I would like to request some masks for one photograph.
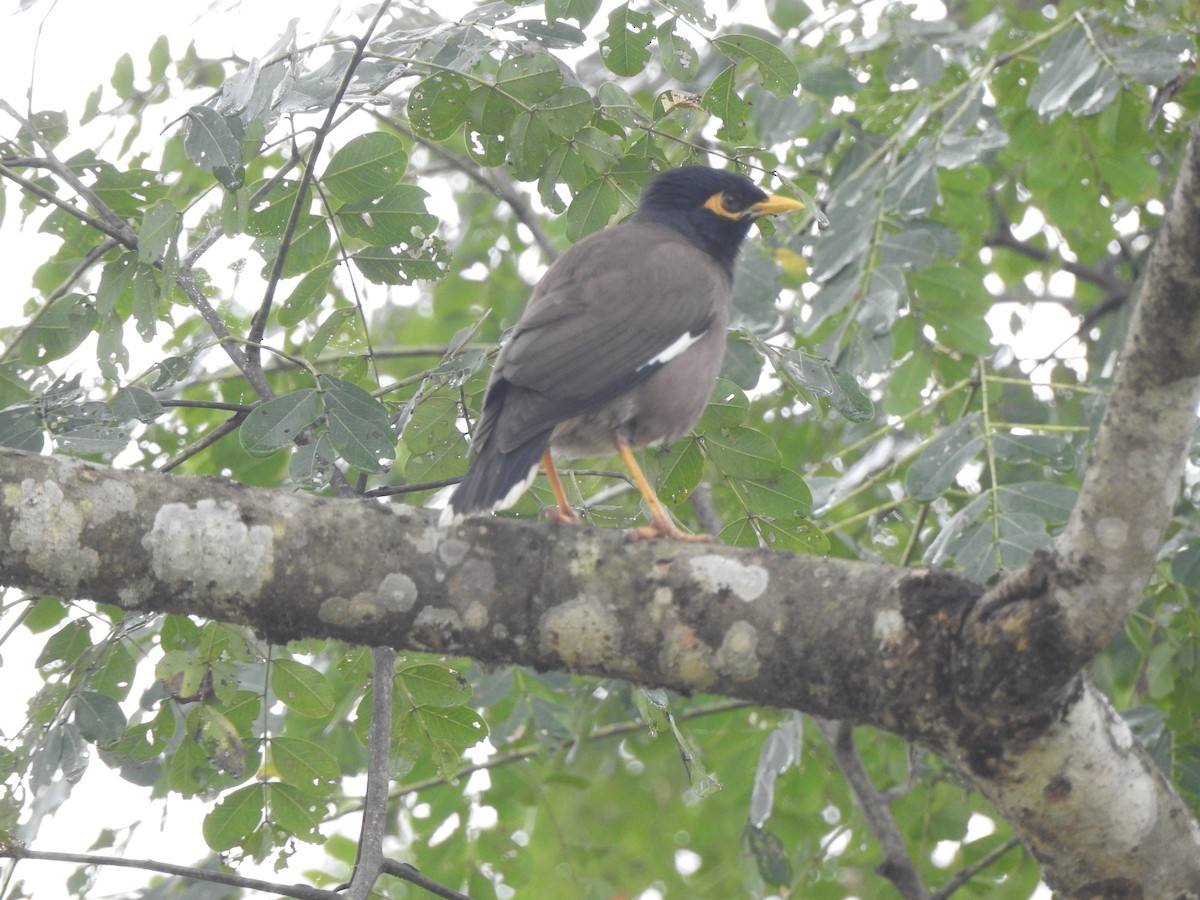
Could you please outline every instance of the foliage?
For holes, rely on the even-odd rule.
[[[1175,3],[953,4],[947,16],[922,20],[903,4],[835,4],[818,14],[795,0],[768,0],[765,21],[743,21],[696,1],[548,0],[543,4],[480,3],[456,18],[401,2],[324,40],[300,45],[293,27],[252,64],[205,59],[164,36],[144,58],[127,54],[82,111],[3,109],[0,174],[9,186],[4,216],[61,241],[36,270],[19,320],[0,331],[0,445],[309,491],[364,490],[420,504],[465,467],[463,424],[477,415],[493,346],[515,319],[547,254],[628,213],[654,170],[699,161],[738,166],[810,202],[811,218],[763,225],[742,256],[726,372],[694,436],[647,456],[661,497],[684,522],[696,523],[686,499],[705,482],[730,544],[955,568],[982,581],[1022,564],[1069,514],[1127,308],[1200,95],[1189,77],[1196,51]],[[794,715],[698,697],[666,699],[621,685],[409,656],[398,665],[394,773],[406,860],[480,898],[535,890],[538,897],[763,896],[781,888],[809,898],[883,895],[877,849],[823,742]],[[343,779],[363,771],[369,655],[322,642],[274,648],[230,626],[8,595],[4,639],[42,641],[28,723],[1,751],[0,833],[27,836],[71,791],[34,803],[54,783],[74,784],[99,762],[156,797],[200,798],[210,805],[201,839],[211,852],[285,865],[300,843],[318,841],[355,808]],[[1181,790],[1200,798],[1195,592],[1200,561],[1188,495],[1144,609],[1094,669]],[[881,788],[898,788],[894,808],[918,871],[930,885],[950,878],[930,856],[941,841],[955,842],[954,868],[969,866],[1005,843],[1007,830],[961,844],[983,802],[938,764],[889,736],[860,733],[860,751]],[[590,522],[618,526],[638,518],[637,502],[616,475],[580,468],[567,481]],[[1013,850],[978,871],[963,893],[1025,898],[1037,882],[1036,864]],[[335,839],[316,882],[336,884],[354,855]],[[541,480],[512,514],[533,517],[549,495]],[[497,753],[480,767],[462,755],[486,733]],[[221,246],[239,258],[236,279],[208,261]],[[156,112],[178,119],[160,138],[148,125]],[[1079,325],[1044,335],[1062,309]],[[97,126],[112,128],[111,141],[78,140]]]

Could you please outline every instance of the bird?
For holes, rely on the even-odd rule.
[[[710,397],[723,359],[737,255],[755,219],[804,208],[799,200],[765,192],[745,175],[702,165],[663,170],[649,180],[631,217],[580,239],[547,269],[498,354],[472,436],[468,469],[441,513],[440,526],[449,528],[469,516],[511,507],[531,484],[542,465],[558,505],[549,512],[551,522],[576,522],[552,457],[573,458],[618,453],[649,509],[650,524],[628,532],[632,539],[710,540],[709,535],[681,532],[663,507],[632,452],[649,445],[668,445],[693,429]]]

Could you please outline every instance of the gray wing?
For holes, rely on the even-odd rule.
[[[494,429],[499,449],[507,451],[573,417],[632,388],[661,366],[654,358],[688,334],[699,338],[718,318],[718,312],[730,303],[731,285],[728,275],[709,256],[672,229],[656,225],[628,222],[595,234],[574,246],[553,265],[538,286],[496,363],[477,437],[482,442]]]

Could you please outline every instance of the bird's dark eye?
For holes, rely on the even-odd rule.
[[[741,198],[736,194],[729,191],[724,191],[721,196],[721,205],[728,213],[737,213],[741,212],[743,205]]]

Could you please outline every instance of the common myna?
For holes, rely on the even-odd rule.
[[[700,166],[663,171],[647,184],[635,213],[628,220],[587,236],[564,253],[545,273],[496,360],[472,441],[473,460],[440,519],[445,526],[470,514],[510,507],[531,484],[541,461],[558,503],[551,520],[576,521],[550,456],[577,457],[617,452],[627,465],[649,509],[652,525],[634,530],[632,536],[704,540],[704,535],[686,535],[676,528],[636,462],[632,449],[677,440],[695,425],[709,399],[723,356],[731,304],[734,267],[738,250],[755,218],[802,208],[800,201],[766,193],[742,175]]]

